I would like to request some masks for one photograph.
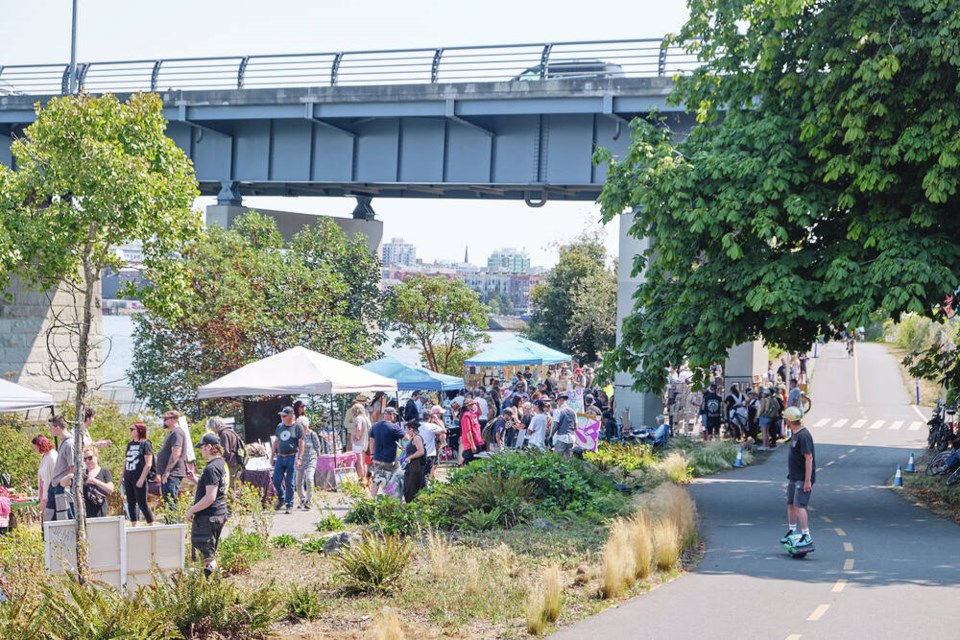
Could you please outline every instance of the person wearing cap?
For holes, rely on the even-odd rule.
[[[293,506],[295,471],[303,457],[304,443],[304,433],[300,425],[295,423],[295,412],[291,406],[286,406],[278,413],[281,417],[281,422],[276,429],[272,446],[273,476],[273,481],[278,498],[274,508],[279,510],[285,507],[285,513],[290,514]]]
[[[576,426],[576,415],[572,408],[568,406],[568,393],[560,393],[557,397],[557,403],[558,407],[554,446],[555,452],[565,458],[569,458],[572,454],[574,439],[574,433]]]
[[[186,451],[189,446],[189,442],[184,435],[179,423],[180,413],[174,410],[169,410],[162,415],[163,427],[167,430],[167,434],[157,455],[157,469],[160,476],[161,494],[164,501],[168,508],[173,509],[178,498],[180,485],[186,473]]]
[[[588,394],[584,396],[584,413],[589,413],[595,415],[598,421],[599,422],[602,417],[602,411],[595,403],[595,399],[592,394]]]
[[[780,542],[789,543],[796,548],[812,546],[813,542],[810,535],[807,510],[816,476],[815,446],[812,436],[802,423],[802,411],[796,407],[788,407],[782,414],[793,434],[793,438],[789,444],[788,462],[787,511],[789,529]]]
[[[381,484],[386,484],[398,469],[397,459],[397,445],[404,437],[406,433],[405,429],[395,422],[397,414],[396,408],[389,406],[383,410],[383,419],[372,426],[370,436],[373,441],[374,452],[372,457],[371,482],[370,488],[371,496],[375,498],[379,490]]]
[[[192,523],[191,532],[191,560],[196,561],[197,551],[202,555],[205,575],[210,576],[216,569],[215,556],[221,533],[228,517],[226,495],[229,482],[227,467],[223,457],[224,452],[218,435],[209,432],[204,434],[196,447],[207,462],[197,484],[194,503],[186,512],[185,519],[187,523]]]
[[[471,397],[465,399],[465,405],[460,419],[461,431],[462,457],[464,466],[468,464],[476,458],[477,454],[484,450],[485,444],[482,438],[482,431],[478,417],[478,409],[476,400]]]

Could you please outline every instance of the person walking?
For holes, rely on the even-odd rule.
[[[468,397],[464,400],[465,404],[460,420],[461,430],[462,455],[463,465],[467,465],[475,459],[478,453],[484,450],[485,445],[482,435],[481,427],[478,419],[477,406],[476,400]]]
[[[58,457],[57,452],[48,438],[42,435],[37,435],[31,441],[35,452],[41,457],[37,478],[38,498],[39,511],[42,519],[47,520],[47,515],[46,511],[48,491],[53,470],[56,464]]]
[[[163,414],[163,427],[167,430],[167,434],[157,455],[157,470],[160,475],[161,493],[164,502],[169,509],[174,509],[179,495],[179,488],[186,471],[186,458],[185,451],[188,445],[183,432],[179,425],[179,411],[169,411]]]
[[[557,395],[557,419],[554,451],[565,458],[571,457],[574,443],[574,433],[576,426],[576,415],[572,408],[568,406],[568,394],[564,392]]]
[[[227,470],[223,455],[223,449],[219,437],[213,433],[206,433],[197,445],[206,463],[197,485],[194,503],[186,512],[185,519],[187,523],[191,523],[191,560],[196,561],[197,551],[202,555],[205,575],[210,576],[216,569],[215,556],[221,533],[228,517],[228,511],[226,498],[227,486]]]
[[[812,546],[813,542],[810,534],[807,510],[816,476],[815,446],[812,436],[802,423],[802,411],[796,407],[788,407],[782,415],[794,434],[789,446],[788,462],[787,513],[789,530],[781,539],[781,543],[789,544],[798,549]]]
[[[350,409],[352,421],[350,431],[351,452],[356,455],[355,469],[360,483],[365,483],[367,476],[367,465],[365,457],[369,447],[370,431],[372,427],[371,421],[367,414],[366,405],[357,402]]]
[[[44,520],[65,520],[74,518],[74,509],[72,497],[67,493],[61,483],[66,476],[72,475],[75,469],[74,462],[74,436],[68,429],[66,420],[63,415],[57,415],[48,419],[49,428],[52,437],[60,439],[57,455],[49,480],[47,491],[46,516]]]
[[[388,406],[383,412],[383,420],[374,424],[371,430],[371,436],[374,451],[372,461],[371,483],[370,487],[371,497],[375,498],[382,483],[385,487],[399,467],[396,461],[397,453],[397,443],[403,439],[405,431],[400,425],[393,422],[396,416],[397,410],[393,407]]]
[[[272,478],[278,499],[273,509],[278,510],[285,508],[285,513],[290,514],[293,506],[294,484],[296,466],[301,462],[304,448],[304,433],[300,425],[295,423],[295,416],[293,407],[287,406],[280,411],[281,423],[277,426],[272,446],[271,459],[274,465]]]
[[[405,502],[411,502],[423,486],[425,475],[425,460],[426,452],[423,439],[420,434],[420,424],[416,419],[406,422],[406,432],[405,436],[408,441],[405,450],[406,455],[405,462],[403,493]]]
[[[228,487],[231,494],[233,494],[234,488],[244,467],[246,456],[244,445],[239,435],[219,416],[213,416],[207,422],[207,429],[218,435],[223,451],[223,458],[228,470]]]
[[[302,452],[295,470],[295,484],[298,501],[298,509],[309,510],[311,505],[315,474],[319,455],[321,450],[321,444],[318,434],[310,428],[309,421],[304,424],[300,423],[303,430],[303,441]],[[363,404],[358,407],[363,411]]]
[[[127,445],[122,479],[122,483],[127,503],[128,517],[134,527],[138,524],[138,508],[148,526],[153,523],[154,517],[147,500],[149,476],[153,468],[153,463],[155,456],[152,444],[147,438],[147,426],[141,422],[136,422],[130,428],[131,439]]]
[[[438,451],[442,450],[446,436],[446,426],[443,419],[443,408],[435,405],[431,408],[427,420],[420,424],[419,434],[423,441],[426,453],[424,474],[425,482],[431,480],[437,463]]]

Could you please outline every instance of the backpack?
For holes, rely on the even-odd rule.
[[[225,451],[225,460],[229,465],[238,466],[245,466],[247,459],[247,453],[243,444],[240,440],[239,435],[231,429],[226,428],[221,431],[220,435]]]

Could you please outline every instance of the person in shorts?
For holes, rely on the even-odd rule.
[[[228,483],[227,469],[219,436],[206,432],[197,446],[207,462],[197,484],[194,504],[187,511],[184,518],[188,524],[192,522],[191,535],[191,559],[196,561],[196,551],[202,555],[205,575],[210,576],[216,569],[215,556],[220,536],[228,516],[226,496]]]
[[[781,543],[788,543],[797,549],[814,545],[809,530],[807,508],[816,478],[814,442],[812,436],[802,423],[802,411],[796,407],[787,407],[782,416],[793,433],[789,446],[788,460],[787,511],[789,530],[781,539]]]
[[[397,411],[394,407],[387,407],[383,412],[383,419],[372,426],[370,436],[373,440],[374,453],[371,474],[371,496],[375,498],[381,485],[386,485],[398,468],[397,459],[397,445],[404,437],[406,433],[405,429],[395,422]]]

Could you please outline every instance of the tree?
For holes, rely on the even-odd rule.
[[[506,293],[494,290],[484,292],[481,298],[481,302],[488,306],[490,313],[497,315],[514,315],[514,306],[512,301]]]
[[[434,371],[458,376],[463,374],[464,360],[477,352],[477,346],[490,340],[483,332],[487,326],[487,308],[480,303],[478,294],[470,290],[462,280],[427,276],[418,274],[393,288],[387,298],[386,313],[391,328],[399,332],[394,345],[419,347],[423,364]]]
[[[534,309],[527,334],[529,338],[552,348],[570,353],[585,361],[596,361],[600,353],[614,346],[616,315],[616,278],[605,266],[606,252],[599,232],[583,234],[568,245],[560,247],[558,262],[542,283],[532,290],[531,299]]]
[[[346,237],[332,219],[320,218],[285,244],[273,219],[250,211],[238,219],[230,229],[212,227],[183,257],[192,296],[182,315],[171,320],[151,311],[136,317],[134,358],[129,377],[138,395],[148,399],[149,406],[158,411],[180,406],[192,409],[196,388],[244,365],[295,346],[302,346],[358,365],[375,358],[382,340],[379,260],[370,253],[363,236]],[[227,408],[223,403],[211,402],[209,410]]]
[[[928,315],[955,285],[960,268],[959,219],[956,215],[960,151],[960,105],[955,98],[960,66],[960,14],[950,0],[906,0],[894,3],[865,0],[692,0],[690,19],[676,39],[699,56],[702,66],[689,76],[678,78],[672,100],[697,113],[700,122],[678,142],[658,118],[635,122],[628,155],[615,159],[601,150],[596,160],[609,160],[608,181],[599,200],[606,219],[635,210],[631,235],[651,238],[650,249],[633,260],[634,273],[646,269],[645,281],[636,291],[634,311],[623,325],[623,340],[608,363],[635,374],[637,388],[656,390],[665,383],[664,368],[687,359],[695,369],[723,359],[729,346],[758,338],[791,350],[806,349],[819,334],[836,335],[846,323],[862,326],[877,309],[897,318],[907,311]]]
[[[4,232],[0,233],[0,257],[8,258],[0,267],[0,285],[6,286],[15,272],[25,285],[42,290],[65,289],[77,300],[78,313],[52,329],[69,333],[76,352],[75,368],[55,349],[51,350],[52,368],[63,378],[75,383],[75,442],[83,441],[82,415],[89,398],[88,374],[92,347],[90,332],[93,314],[99,312],[98,288],[103,269],[121,267],[111,248],[137,239],[143,242],[143,259],[150,285],[142,294],[143,301],[158,313],[175,318],[186,295],[180,262],[173,258],[196,238],[201,227],[200,217],[190,209],[198,191],[190,160],[164,133],[166,125],[159,96],[135,94],[122,104],[112,94],[97,98],[82,95],[51,99],[45,107],[37,107],[37,118],[11,146],[17,172],[0,166],[0,202]],[[78,572],[82,581],[86,577],[86,533],[82,483],[74,482],[73,491],[77,512]],[[82,446],[75,446],[74,467],[83,469]]]

